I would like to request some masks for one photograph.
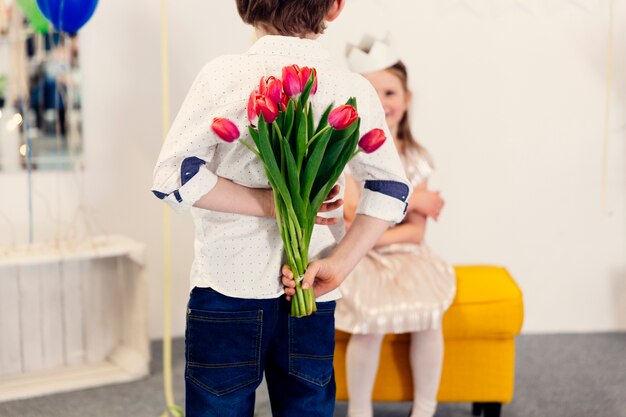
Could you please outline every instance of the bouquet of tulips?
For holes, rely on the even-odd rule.
[[[308,265],[309,246],[317,212],[343,171],[348,161],[361,151],[369,153],[379,148],[386,139],[382,129],[374,129],[360,138],[359,133],[360,119],[355,98],[350,98],[346,104],[333,108],[333,104],[328,105],[316,126],[309,98],[317,92],[317,74],[315,69],[292,65],[282,68],[282,80],[273,76],[261,77],[258,89],[251,92],[248,102],[247,111],[249,123],[248,130],[254,145],[243,140],[239,141],[262,161],[274,196],[276,218],[285,250],[288,264],[296,277],[296,295],[292,298],[291,315],[299,318],[312,314],[316,309],[313,289],[303,290],[300,284]],[[229,143],[239,139],[240,133],[234,122],[224,118],[214,118],[211,128],[217,136]]]

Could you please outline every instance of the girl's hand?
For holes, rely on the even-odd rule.
[[[408,211],[415,211],[433,219],[437,220],[445,203],[438,191],[432,191],[425,189],[421,189],[414,192],[410,198],[408,204]]]

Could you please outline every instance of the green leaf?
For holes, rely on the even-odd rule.
[[[281,152],[281,145],[279,140],[280,130],[279,126],[277,121],[273,121],[275,122],[268,124],[268,129],[270,141],[273,153],[278,159],[278,156]],[[282,172],[282,167],[281,170]]]
[[[285,132],[284,138],[289,142],[294,122],[294,102],[290,98],[284,117],[283,127],[282,131]]]
[[[333,131],[329,129],[318,138],[313,144],[313,149],[310,155],[307,159],[306,165],[302,179],[302,196],[303,200],[308,202],[313,184],[316,178],[326,150],[329,141]]]
[[[347,105],[350,105],[354,107],[356,111],[357,109],[358,111],[357,105],[357,101],[355,97],[350,97],[346,102]]]
[[[297,165],[289,144],[287,141],[283,140],[283,152],[285,156],[286,164],[286,173],[287,179],[291,193],[291,197],[296,215],[300,223],[305,217],[305,213],[302,199],[300,196],[300,170],[297,169]]]
[[[333,175],[336,165],[343,162],[344,168],[347,161],[344,155],[349,152],[354,152],[359,136],[360,118],[349,127],[340,131],[334,131],[323,159],[321,163],[321,168],[311,190],[311,194],[315,195],[330,179]],[[351,136],[344,136],[349,132]]]
[[[310,103],[309,103],[307,107],[307,132],[312,135],[314,131],[314,124],[312,107]]]
[[[332,170],[327,180],[319,184],[319,189],[311,202],[311,209],[317,211],[345,168],[345,167],[351,158],[357,145],[359,138],[358,125],[351,137],[347,139],[347,143],[341,150],[339,156],[332,165]],[[360,124],[360,119],[357,119],[356,125]]]
[[[306,148],[308,138],[307,125],[307,118],[305,114],[297,112],[296,119],[297,126],[295,146],[296,161],[298,170],[302,169],[302,164]]]
[[[263,159],[270,181],[275,185],[288,208],[293,206],[291,200],[285,181],[280,172],[276,158],[270,145],[268,127],[262,115],[260,115],[258,125],[258,145],[259,152]]]

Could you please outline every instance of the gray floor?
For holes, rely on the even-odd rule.
[[[502,416],[510,417],[626,417],[626,333],[603,333],[602,334],[524,335],[517,338],[517,353],[516,388],[513,402],[504,406]],[[0,417],[92,417],[115,416],[156,417],[161,415],[163,408],[161,358],[161,345],[155,342],[153,348],[152,374],[142,381],[19,401],[0,403]],[[173,345],[174,365],[174,384],[176,401],[180,404],[184,402],[183,379],[183,340],[177,339]],[[410,408],[410,403],[380,403],[375,405],[376,417],[406,417]],[[437,417],[471,417],[470,404],[439,404]],[[260,386],[257,404],[257,417],[267,417],[271,415],[265,388]],[[337,403],[335,417],[345,417],[346,403]]]

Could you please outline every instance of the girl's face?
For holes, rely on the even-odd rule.
[[[364,74],[364,76],[374,87],[378,95],[385,113],[386,121],[391,132],[395,136],[400,122],[408,108],[410,97],[410,93],[404,90],[401,80],[392,72],[385,70]]]

